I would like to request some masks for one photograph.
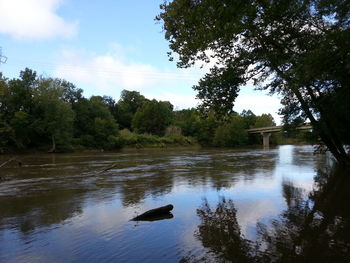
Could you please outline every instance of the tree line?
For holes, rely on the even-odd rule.
[[[204,113],[196,108],[174,111],[173,105],[167,101],[149,100],[136,91],[122,90],[119,102],[108,96],[93,96],[85,98],[82,90],[66,80],[39,76],[32,70],[27,68],[21,72],[18,78],[9,79],[0,74],[0,151],[33,149],[54,151],[63,151],[82,148],[103,149],[117,149],[125,145],[152,144],[191,144],[197,142],[203,145],[231,147],[259,143],[259,138],[248,135],[246,129],[275,125],[273,118],[270,114],[255,115],[251,110],[245,110],[240,114],[233,112],[222,121],[214,111]]]

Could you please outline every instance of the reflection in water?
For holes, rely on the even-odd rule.
[[[235,260],[235,262],[247,262],[252,258],[250,246],[250,242],[242,237],[236,216],[236,210],[233,201],[231,200],[226,201],[223,197],[217,206],[214,211],[211,209],[207,201],[205,201],[201,208],[197,209],[197,213],[201,222],[195,235],[202,243],[205,248],[209,248],[212,253],[218,258],[222,258],[226,260]],[[209,259],[211,262],[213,259]]]
[[[350,199],[350,185],[349,170],[338,167],[329,173],[320,170],[315,180],[314,190],[305,198],[302,189],[294,187],[291,182],[283,182],[283,194],[287,204],[287,209],[281,213],[279,219],[272,220],[271,224],[258,223],[258,237],[256,242],[248,241],[241,233],[236,214],[236,209],[232,200],[221,199],[215,209],[211,209],[207,201],[196,212],[201,221],[195,235],[209,251],[211,256],[214,257],[214,261],[249,262],[350,262],[350,207],[348,203]],[[183,257],[183,262],[197,261],[194,257]],[[209,261],[213,261],[212,257]]]
[[[103,262],[161,262],[196,261],[216,261],[231,260],[233,255],[242,262],[267,261],[272,259],[266,252],[267,247],[276,254],[275,261],[281,260],[281,245],[277,236],[288,233],[289,228],[297,230],[311,220],[316,228],[315,219],[296,220],[296,215],[313,214],[319,220],[324,220],[328,214],[322,207],[328,207],[329,194],[317,197],[317,192],[325,192],[320,185],[327,185],[322,176],[318,176],[318,186],[307,199],[312,187],[312,180],[315,175],[315,167],[324,167],[325,157],[312,155],[312,146],[283,146],[265,151],[258,149],[222,150],[218,149],[186,150],[147,150],[113,153],[92,153],[22,156],[23,167],[11,164],[0,170],[9,179],[0,183],[0,262]],[[141,221],[134,227],[135,222],[129,220],[142,212],[169,203],[174,205],[174,217],[169,220]],[[293,253],[305,254],[304,236],[296,234],[300,240]],[[336,223],[323,229],[331,232],[346,217],[336,212]],[[331,242],[337,248],[339,238]],[[0,155],[0,164],[7,158]],[[209,210],[219,201],[217,209]],[[337,211],[349,211],[340,207]],[[203,206],[203,197],[208,200]],[[338,208],[333,202],[332,209]],[[288,212],[290,217],[283,216]],[[267,223],[274,219],[273,224]],[[282,229],[287,224],[287,230]],[[282,211],[281,218],[277,218]]]
[[[150,221],[148,222],[163,220],[168,219],[172,219],[174,217],[172,213],[168,212],[170,213],[167,213],[159,215],[154,215],[143,218],[137,218],[131,219],[134,221]]]

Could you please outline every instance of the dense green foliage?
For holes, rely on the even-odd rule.
[[[169,40],[171,49],[179,56],[178,67],[189,67],[197,61],[209,62],[214,58],[216,63],[208,74],[194,87],[207,110],[213,109],[228,114],[232,111],[233,104],[241,86],[253,80],[258,87],[280,95],[285,124],[290,124],[296,121],[310,121],[314,129],[339,162],[350,162],[344,145],[349,145],[350,111],[350,55],[350,1],[326,0],[303,0],[253,1],[237,0],[233,1],[221,0],[172,0],[161,5],[162,11],[156,19],[164,21],[165,38]]]
[[[121,128],[124,128],[131,129],[133,116],[137,111],[147,100],[145,97],[138,92],[137,91],[133,91],[123,90],[121,94],[120,99],[116,105],[115,106],[115,117],[119,124],[120,124]]]
[[[4,92],[0,99],[0,114],[1,120],[0,137],[2,137],[1,144],[1,148],[24,149],[46,149],[50,145],[50,151],[65,150],[71,149],[73,144],[79,144],[87,147],[100,148],[115,148],[119,146],[117,137],[118,135],[118,126],[109,108],[105,97],[94,96],[89,99],[83,98],[81,89],[77,89],[73,84],[64,80],[38,77],[35,72],[29,69],[26,69],[20,73],[20,78],[9,80],[2,78],[1,83]]]
[[[69,103],[65,100],[68,96],[66,93],[68,89],[64,81],[47,78],[37,78],[36,73],[31,70],[27,69],[22,71],[19,79],[7,80],[2,77],[2,84],[4,93],[0,98],[0,107],[1,121],[3,128],[0,132],[3,138],[2,142],[2,146],[13,146],[20,149],[35,147],[50,143],[52,146],[52,151],[56,151],[56,145],[65,148],[70,145],[70,141],[72,137],[72,128],[74,113]]]
[[[81,144],[89,147],[100,148],[114,148],[118,146],[115,137],[118,133],[118,126],[103,97],[97,96],[93,96],[89,99],[83,98],[78,101],[75,106],[76,117],[75,120],[75,137],[80,139]]]
[[[252,128],[258,128],[265,127],[274,126],[276,125],[273,118],[271,114],[262,114],[258,119],[257,117],[253,126],[252,124]]]
[[[214,140],[214,144],[220,146],[230,147],[238,145],[246,145],[248,141],[248,133],[245,128],[244,125],[244,117],[238,115],[236,116],[232,116],[229,122],[225,123],[217,128],[215,134]]]
[[[164,135],[166,127],[171,124],[173,107],[171,103],[153,100],[151,101],[146,101],[142,106],[138,108],[132,119],[132,128],[136,130],[137,132],[142,133],[151,133],[160,136]]]
[[[191,138],[179,135],[168,135],[161,137],[156,135],[148,134],[140,134],[132,132],[126,129],[120,131],[120,138],[124,146],[135,146],[136,148],[151,147],[155,147],[178,146],[184,146],[195,145],[195,140]]]
[[[198,144],[209,146],[233,147],[251,144],[261,144],[261,137],[249,135],[246,130],[253,127],[275,126],[272,116],[268,114],[256,115],[249,110],[238,114],[233,112],[226,115],[225,119],[217,118],[217,113],[213,110],[205,112],[197,109],[189,109],[177,111],[173,111],[173,105],[167,101],[148,100],[138,92],[123,90],[119,102],[108,96],[93,96],[85,98],[82,90],[75,87],[72,83],[59,79],[38,77],[36,73],[28,68],[20,73],[19,78],[8,80],[1,75],[0,82],[0,152],[8,150],[13,151],[35,149],[42,151],[64,151],[78,149],[116,149],[124,146],[143,147],[148,147],[152,146],[161,147],[172,145],[182,146]]]

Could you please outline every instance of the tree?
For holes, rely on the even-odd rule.
[[[131,123],[134,115],[141,106],[147,101],[148,101],[145,97],[138,92],[137,91],[133,91],[123,90],[121,93],[120,99],[117,104],[116,114],[115,117],[117,121],[120,125],[122,129],[124,128],[131,129]]]
[[[229,147],[241,146],[247,144],[248,140],[248,134],[245,128],[245,125],[244,118],[238,115],[234,115],[236,116],[231,116],[230,121],[226,122],[217,128],[215,132],[214,143],[214,145],[218,146]]]
[[[273,118],[271,114],[263,114],[260,116],[256,117],[256,121],[252,127],[253,128],[259,128],[263,127],[276,126],[276,125]]]
[[[3,152],[2,148],[7,146],[9,142],[13,140],[14,138],[14,134],[13,130],[9,124],[8,123],[7,113],[8,111],[8,102],[9,98],[8,93],[8,84],[7,79],[3,76],[1,72],[0,73],[0,152]]]
[[[240,116],[242,116],[244,121],[244,125],[245,129],[247,129],[251,128],[255,124],[257,120],[257,116],[250,110],[243,110]]]
[[[17,111],[14,115],[10,122],[10,125],[14,132],[15,136],[15,143],[16,147],[20,149],[27,148],[27,147],[32,141],[33,137],[33,133],[34,133],[32,125],[31,125],[33,121],[33,117],[27,113],[22,111]]]
[[[145,102],[143,106],[137,110],[132,120],[132,127],[136,130],[141,133],[149,133],[161,136],[164,135],[165,130],[167,126],[171,123],[172,119],[172,115],[173,105],[169,102],[158,101],[154,99],[150,101]]]
[[[8,86],[8,82],[1,72],[0,73],[0,114],[1,120],[4,120],[5,116],[8,106],[8,102],[9,96],[8,97],[9,90],[8,92],[9,87]]]
[[[14,116],[15,112],[22,111],[31,114],[34,108],[34,103],[33,99],[35,91],[37,88],[37,76],[36,72],[30,69],[26,68],[25,70],[20,72],[20,78],[10,80],[7,82],[6,80],[8,86],[4,96],[4,102],[3,109],[5,114],[8,121]]]
[[[80,143],[86,146],[111,149],[120,146],[120,141],[118,137],[118,126],[111,112],[115,110],[115,102],[111,97],[105,96],[93,96],[89,99],[84,98],[82,94],[82,90],[75,87],[75,85],[63,79],[38,77],[35,71],[27,68],[20,73],[20,77],[9,80],[4,77],[0,73],[0,143],[1,151],[6,147],[21,149],[37,147],[45,147],[51,143],[51,151],[61,150],[65,150],[70,148],[73,137],[76,144]]]
[[[65,80],[60,79],[56,79],[57,85],[58,85],[62,88],[63,92],[61,97],[63,101],[64,101],[70,104],[73,109],[74,107],[74,106],[78,101],[79,100],[83,98],[83,94],[82,96],[83,90],[79,88],[78,88],[72,83]]]
[[[106,98],[99,96],[92,96],[89,100],[84,98],[78,101],[75,108],[76,115],[74,121],[74,136],[77,138],[81,138],[81,143],[86,146],[90,147],[107,148],[113,148],[110,142],[115,139],[108,136],[118,136],[118,125],[112,115],[106,103]]]
[[[20,72],[20,77],[9,80],[0,75],[0,87],[2,91],[0,98],[0,117],[3,122],[4,127],[8,127],[3,131],[9,131],[9,127],[12,132],[4,132],[3,137],[6,133],[8,137],[7,139],[3,138],[4,142],[6,141],[6,145],[8,146],[20,148],[27,148],[33,140],[32,136],[34,135],[32,127],[32,123],[34,120],[35,103],[34,98],[38,83],[37,82],[37,76],[35,71],[26,68],[25,70]]]
[[[107,106],[110,112],[115,119],[117,118],[118,110],[117,111],[117,106],[116,102],[112,97],[104,95],[102,98],[103,103]]]
[[[4,149],[10,142],[14,140],[14,132],[10,125],[6,122],[0,121],[0,153],[4,152],[3,151],[3,147]]]
[[[350,30],[349,5],[348,1],[328,0],[272,1],[244,0],[231,1],[221,0],[175,0],[161,5],[162,13],[156,18],[164,22],[165,37],[170,43],[170,48],[179,55],[178,67],[188,67],[199,61],[210,62],[211,58],[215,58],[217,62],[212,68],[210,73],[206,74],[195,88],[205,105],[216,107],[220,104],[225,111],[231,110],[240,86],[251,80],[262,89],[267,89],[272,93],[278,93],[282,98],[285,113],[289,112],[291,116],[309,120],[324,142],[339,162],[346,163],[350,161],[344,146],[350,137],[344,132],[350,127],[349,115],[344,117],[344,112],[349,113],[350,103],[343,98],[349,98],[350,60]],[[342,102],[341,108],[337,102]]]
[[[206,114],[201,116],[201,117],[199,121],[199,125],[196,126],[197,130],[196,131],[196,137],[200,143],[200,144],[205,145],[213,145],[213,141],[215,133],[215,131],[217,128],[219,124],[219,122],[215,115],[214,111],[210,111]]]
[[[199,132],[200,121],[200,117],[198,112],[196,109],[192,108],[193,109],[186,109],[174,112],[174,124],[180,127],[181,127],[182,134],[185,136],[193,136],[193,137],[197,136],[198,130]]]
[[[52,147],[50,151],[55,152],[58,146],[62,148],[67,148],[70,144],[72,138],[73,132],[73,125],[74,113],[69,103],[64,101],[61,99],[65,90],[62,86],[62,82],[57,79],[40,79],[38,88],[37,93],[35,97],[35,101],[37,106],[37,111],[42,113],[41,118],[39,124],[44,132],[44,135],[48,135],[50,138],[52,143]]]

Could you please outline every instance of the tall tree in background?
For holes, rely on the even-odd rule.
[[[26,68],[25,70],[20,72],[20,77],[16,79],[12,79],[7,82],[9,87],[6,95],[7,99],[7,106],[5,110],[7,113],[7,117],[10,118],[15,114],[15,112],[21,111],[30,114],[32,114],[34,107],[34,103],[33,99],[35,91],[37,87],[37,76],[36,72],[30,69]]]
[[[121,128],[124,128],[131,129],[132,125],[131,123],[134,115],[141,106],[147,101],[148,101],[145,97],[138,92],[137,91],[133,91],[123,90],[121,93],[120,99],[117,104],[115,117],[118,123],[120,124]]]
[[[83,94],[82,96],[83,90],[79,88],[78,88],[72,83],[63,79],[55,79],[55,81],[61,88],[63,92],[61,96],[61,99],[66,102],[69,103],[72,108],[74,108],[74,106],[78,101],[78,100],[83,98]]]
[[[7,80],[0,71],[0,93],[1,91],[0,98],[0,151],[1,153],[3,147],[5,147],[9,142],[13,136],[13,130],[8,123],[8,120],[6,119],[6,115],[8,96],[8,84]]]
[[[252,127],[253,128],[267,127],[272,126],[276,126],[276,125],[273,118],[271,114],[262,114],[261,116],[257,116],[256,118],[256,122],[255,123]]]
[[[62,85],[62,81],[58,79],[40,79],[35,100],[37,111],[41,113],[40,119],[37,123],[42,127],[40,128],[36,127],[36,130],[43,130],[43,135],[47,135],[51,139],[52,145],[51,152],[55,152],[58,144],[61,148],[65,148],[69,146],[73,135],[73,125],[74,113],[69,103],[64,101],[61,99],[64,95],[65,89]]]
[[[138,109],[134,116],[132,120],[132,127],[136,130],[141,133],[149,133],[161,136],[163,136],[166,128],[172,121],[172,115],[173,105],[169,102],[165,101],[165,102],[161,101],[153,100],[145,102],[143,106]]]
[[[81,138],[81,142],[84,146],[102,148],[109,148],[113,146],[108,142],[114,140],[114,137],[109,137],[118,135],[118,125],[112,115],[106,102],[106,97],[97,96],[93,96],[89,99],[83,98],[78,101],[75,107],[76,116],[74,120],[74,138]]]
[[[198,91],[198,97],[204,101],[204,106],[222,107],[226,112],[231,110],[240,86],[251,80],[262,89],[267,89],[272,93],[277,93],[282,97],[283,113],[290,116],[286,119],[299,118],[310,121],[315,130],[339,162],[349,163],[349,157],[344,147],[349,141],[348,131],[350,127],[350,86],[350,15],[349,1],[331,0],[280,0],[276,1],[214,0],[175,0],[161,5],[162,13],[156,18],[164,22],[165,38],[170,41],[170,48],[179,55],[178,67],[189,67],[197,61],[209,62],[214,57],[217,63],[194,88]]]
[[[243,117],[245,125],[244,124],[245,129],[247,129],[252,128],[255,124],[257,120],[257,116],[250,110],[243,110],[241,114],[239,114]]]
[[[215,132],[214,141],[213,139],[214,145],[224,147],[232,147],[241,146],[247,144],[248,140],[248,133],[245,128],[245,124],[244,117],[241,116],[236,114],[232,114],[229,120],[218,127]]]
[[[35,71],[26,68],[25,70],[20,72],[20,77],[18,78],[9,80],[5,78],[1,77],[0,83],[2,91],[3,91],[0,97],[0,122],[2,127],[0,131],[2,139],[2,146],[9,145],[14,145],[19,148],[24,148],[32,142],[31,136],[33,135],[32,123],[34,119],[35,103],[33,99],[37,86],[37,82],[36,80],[37,76]]]
[[[12,147],[20,149],[34,148],[44,146],[51,143],[51,150],[56,152],[56,148],[65,149],[69,148],[73,130],[73,119],[74,115],[72,107],[82,95],[82,90],[77,88],[71,83],[64,80],[48,78],[38,77],[36,72],[27,68],[20,72],[20,77],[9,80],[1,78],[0,84],[4,92],[0,97],[0,114],[1,118],[0,125],[0,137],[3,137],[2,141],[7,143],[1,143],[2,147]]]

